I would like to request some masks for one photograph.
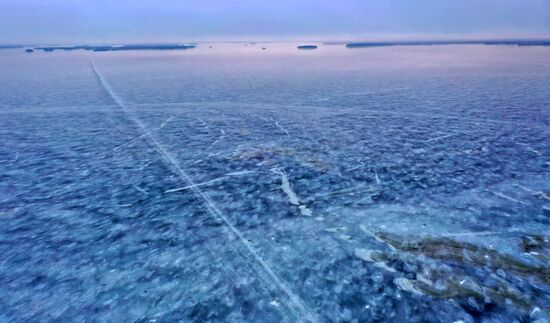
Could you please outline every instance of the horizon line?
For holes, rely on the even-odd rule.
[[[225,40],[215,40],[169,41],[144,41],[140,42],[134,41],[111,42],[28,42],[0,43],[0,47],[20,47],[43,46],[84,46],[88,45],[93,46],[107,45],[107,46],[130,45],[149,45],[196,44],[224,43],[228,44],[235,43],[289,43],[306,42],[332,44],[341,44],[367,42],[447,42],[482,41],[550,41],[550,36],[542,37],[538,36],[530,37],[523,37],[513,36],[507,37],[497,36],[495,37],[453,37],[443,38],[439,37],[427,38],[395,38],[391,37],[385,38],[376,38],[370,37],[350,39],[272,39],[255,39],[251,38],[247,40],[243,39]]]

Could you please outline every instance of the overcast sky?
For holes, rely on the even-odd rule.
[[[190,41],[213,40],[276,40],[295,39],[312,40],[389,38],[502,37],[550,37],[550,0],[307,0],[66,0],[0,0],[0,43],[72,43],[93,42],[98,43]]]

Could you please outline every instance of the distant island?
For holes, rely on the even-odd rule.
[[[135,44],[133,45],[121,45],[117,46],[105,45],[89,45],[67,46],[59,46],[37,47],[33,48],[36,50],[41,50],[45,52],[52,52],[56,50],[70,51],[77,50],[85,50],[97,52],[112,51],[118,51],[141,50],[182,50],[191,49],[197,47],[194,45],[172,44],[159,44],[155,45],[139,44]]]
[[[330,42],[324,42],[323,45],[344,45],[348,48],[365,48],[378,47],[401,46],[429,46],[452,45],[483,45],[506,46],[550,46],[550,40],[546,40],[542,39],[538,40],[518,40],[510,39],[508,40],[422,40],[400,41],[376,41],[354,42],[342,42],[338,41]],[[184,50],[196,48],[197,44],[193,43],[185,44],[138,44],[116,45],[85,45],[63,46],[46,46],[34,47],[20,45],[0,45],[0,49],[28,48],[24,51],[31,54],[33,51],[40,50],[46,52],[51,52],[60,50],[65,51],[83,50],[96,52],[117,51],[148,50]],[[315,50],[319,47],[315,45],[300,45],[296,49],[303,50]],[[246,43],[246,45],[256,43]],[[262,50],[267,49],[262,46]]]
[[[444,45],[494,45],[517,46],[550,46],[550,40],[436,40],[432,41],[391,41],[369,42],[356,42],[346,43],[346,48],[380,47],[391,46],[421,46]]]
[[[23,48],[23,46],[21,45],[0,45],[0,49],[12,49]]]
[[[298,46],[296,47],[300,50],[314,50],[318,48],[317,46],[313,45],[300,45],[302,46]]]

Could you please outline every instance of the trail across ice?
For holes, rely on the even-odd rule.
[[[271,266],[261,257],[244,236],[243,233],[232,224],[227,217],[200,188],[190,177],[174,158],[158,140],[152,132],[148,131],[146,127],[133,111],[111,87],[107,81],[99,71],[92,60],[89,62],[101,85],[109,95],[135,125],[140,128],[144,135],[150,142],[165,163],[189,188],[198,197],[202,199],[210,215],[214,218],[222,221],[238,239],[244,250],[240,254],[254,270],[258,274],[258,278],[263,278],[272,286],[265,286],[269,289],[275,288],[280,294],[280,300],[285,306],[289,313],[295,320],[315,322],[318,321],[317,314],[308,307],[301,298],[292,291],[277,275],[271,268]]]

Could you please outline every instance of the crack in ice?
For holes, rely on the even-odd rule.
[[[226,138],[226,132],[222,129],[220,129],[220,133],[221,133],[220,137],[219,137],[211,144],[209,145],[212,146],[213,146],[220,141],[225,138]]]
[[[259,173],[255,171],[237,171],[239,172],[235,172],[229,173],[225,176],[213,179],[205,182],[197,183],[196,184],[167,190],[164,191],[164,193],[168,193],[177,192],[193,188],[194,187],[204,186],[207,185],[221,181],[233,176],[240,176],[250,174]]]
[[[526,202],[519,200],[504,194],[499,192],[496,192],[488,190],[488,191],[496,196],[500,197],[507,200],[515,203],[526,204]]]
[[[452,133],[454,134],[449,134],[433,138],[427,140],[424,142],[431,142],[439,140],[444,139],[458,135],[458,133]]]
[[[274,123],[276,127],[280,129],[282,131],[288,136],[290,136],[290,134],[288,130],[280,125],[279,122],[280,121],[275,121]]]
[[[145,134],[141,135],[140,136],[129,141],[114,148],[112,149],[115,151],[141,139],[146,137],[148,133],[154,131],[162,129],[173,119],[173,115],[166,120],[158,127],[146,132]]]
[[[302,215],[307,216],[312,216],[312,211],[304,204],[300,203],[300,200],[298,196],[292,188],[289,181],[288,177],[284,171],[280,168],[272,168],[272,172],[281,176],[281,188],[288,198],[290,203],[298,207]]]

